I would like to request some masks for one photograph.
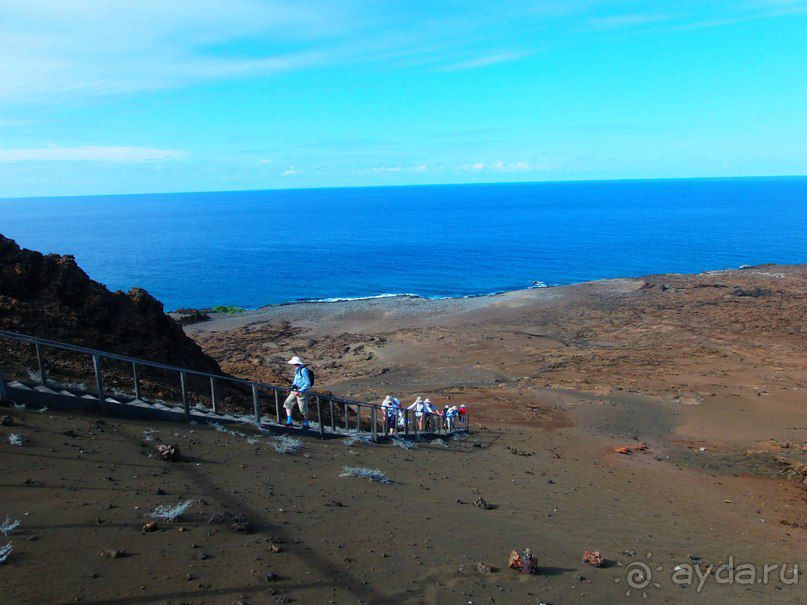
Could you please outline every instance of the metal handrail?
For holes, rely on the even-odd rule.
[[[131,357],[80,346],[4,330],[0,330],[0,337],[48,347],[71,351],[135,364],[139,367],[148,367],[170,371],[220,380],[224,380],[248,386],[255,385],[261,388],[289,392],[291,388],[272,385],[267,383],[240,378],[225,374],[217,374]],[[375,404],[343,398],[326,394],[319,394],[314,391],[308,391],[313,395],[318,395],[342,403],[358,405],[381,407]]]
[[[41,385],[45,385],[47,381],[46,365],[42,348],[46,347],[69,351],[92,356],[99,401],[103,410],[106,405],[101,364],[101,359],[110,359],[132,364],[135,392],[135,399],[141,399],[139,368],[144,367],[154,368],[179,373],[183,404],[186,420],[190,420],[190,401],[187,380],[189,375],[207,378],[210,382],[211,400],[214,413],[217,413],[216,381],[225,381],[251,387],[255,417],[260,422],[259,388],[275,391],[275,404],[279,422],[279,405],[278,394],[282,392],[291,392],[293,389],[231,376],[224,374],[217,374],[170,365],[42,338],[10,331],[0,330],[0,338],[5,338],[35,345],[39,368]],[[360,411],[362,407],[370,409],[371,433],[376,438],[379,419],[384,420],[385,410],[381,405],[309,391],[316,401],[319,427],[321,435],[325,434],[322,416],[322,401],[331,402],[331,421],[332,429],[336,427],[333,404],[340,403],[345,407],[345,429],[349,430],[349,406],[357,406],[357,432],[361,432],[361,424]],[[407,433],[410,422],[406,422]]]

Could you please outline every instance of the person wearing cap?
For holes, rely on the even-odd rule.
[[[429,399],[423,400],[418,396],[414,402],[406,409],[414,412],[414,415],[418,422],[418,427],[422,432],[424,429],[424,416],[428,423],[429,415],[434,413],[434,410]]]
[[[401,407],[400,400],[388,394],[385,398],[381,405],[385,418],[385,426],[389,435],[393,435],[396,424],[397,417],[400,412]]]
[[[407,411],[414,411],[414,415],[418,420],[419,425],[420,423],[420,418],[422,415],[422,410],[423,400],[419,395],[414,401],[414,402],[407,407]],[[405,422],[407,425],[410,424],[408,414],[404,414],[405,418]]]
[[[286,426],[293,426],[292,413],[296,401],[300,411],[303,416],[303,428],[310,428],[308,417],[308,396],[307,392],[311,386],[311,380],[309,371],[298,356],[295,356],[287,363],[294,366],[294,378],[291,387],[290,393],[284,403],[284,407],[286,411]]]
[[[448,430],[453,431],[455,427],[455,424],[458,418],[459,414],[457,406],[451,406],[446,410],[445,415]]]
[[[421,430],[428,430],[433,427],[431,427],[431,416],[437,413],[436,409],[428,398],[423,401],[423,415],[421,419]]]

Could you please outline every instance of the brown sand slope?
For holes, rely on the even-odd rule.
[[[699,595],[694,585],[682,590],[672,582],[672,566],[691,563],[690,555],[717,566],[733,555],[736,563],[805,562],[804,530],[781,524],[803,519],[804,495],[791,481],[723,476],[665,458],[663,446],[629,456],[609,453],[610,439],[588,435],[583,426],[546,432],[538,429],[481,431],[478,448],[469,441],[419,447],[411,452],[397,447],[306,441],[297,455],[277,454],[266,437],[251,445],[245,437],[219,433],[209,428],[123,422],[15,411],[16,431],[26,436],[23,447],[2,446],[2,510],[23,521],[9,538],[17,548],[2,568],[1,603],[150,603],[538,603],[623,602],[627,566],[639,560],[652,566],[658,583],[647,588],[652,603],[800,602],[804,589],[777,581],[758,586],[718,585],[709,580]],[[155,506],[188,500],[195,502],[179,523],[160,523],[160,531],[148,533],[140,529]],[[530,546],[537,554],[541,574],[528,576],[505,569],[509,549]],[[178,444],[187,459],[171,463],[152,459],[153,443],[142,444],[147,430],[153,439]],[[343,465],[380,469],[395,483],[386,485],[340,476]],[[580,562],[583,550],[599,550],[610,563],[600,570]],[[474,567],[479,561],[499,568],[498,574],[480,575]],[[122,558],[106,558],[99,553],[113,549],[126,551]],[[493,506],[487,511],[472,504],[481,496]],[[247,532],[237,531],[239,521],[253,525]],[[641,602],[640,590],[630,597]]]

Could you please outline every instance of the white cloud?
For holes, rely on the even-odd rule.
[[[55,145],[39,148],[26,148],[6,149],[0,148],[0,163],[24,162],[29,161],[59,161],[66,162],[85,161],[123,163],[138,163],[178,159],[184,156],[185,152],[174,150],[143,147],[119,146],[95,146],[61,147]]]
[[[266,165],[271,164],[273,160],[271,159],[262,159],[261,161],[260,159],[260,164],[262,164]]]
[[[380,173],[420,173],[428,171],[428,164],[417,164],[419,165],[407,166],[392,166],[376,167],[371,169],[371,172]]]
[[[469,171],[510,172],[523,172],[535,170],[544,170],[549,169],[547,165],[534,163],[523,161],[508,163],[501,161],[491,163],[481,162],[470,163],[462,165],[460,169],[464,171]]]
[[[301,174],[303,171],[298,169],[294,167],[291,167],[283,171],[283,176],[293,176]]]

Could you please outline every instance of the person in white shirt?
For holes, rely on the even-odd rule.
[[[392,435],[396,426],[397,416],[400,414],[401,406],[400,400],[388,394],[385,398],[381,405],[385,420],[385,429],[389,435]]]
[[[453,431],[457,420],[459,415],[458,408],[457,406],[451,406],[446,410],[445,415],[446,424],[449,431]]]

